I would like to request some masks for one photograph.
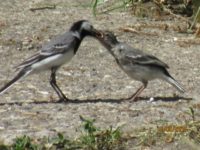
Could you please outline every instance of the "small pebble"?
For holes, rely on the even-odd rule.
[[[151,97],[148,102],[153,102],[154,101],[154,97]]]

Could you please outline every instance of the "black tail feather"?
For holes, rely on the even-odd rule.
[[[4,86],[0,89],[0,94],[2,94],[3,93],[15,83],[23,77],[29,74],[30,72],[30,70],[28,71],[24,69],[22,70],[10,81]]]

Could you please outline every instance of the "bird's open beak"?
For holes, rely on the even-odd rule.
[[[103,32],[102,34],[101,30],[93,29],[92,33],[94,37],[95,36],[97,38],[103,38]]]

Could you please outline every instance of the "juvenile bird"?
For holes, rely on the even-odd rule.
[[[20,79],[27,76],[28,75],[42,71],[47,70],[51,70],[50,83],[53,88],[59,97],[60,101],[68,100],[56,83],[56,72],[59,68],[59,67],[65,63],[69,62],[76,53],[84,37],[89,36],[96,37],[97,33],[98,35],[98,30],[95,29],[91,24],[91,23],[86,20],[81,20],[72,24],[72,25],[68,31],[61,35],[59,35],[54,38],[44,45],[42,47],[40,51],[31,57],[27,59],[16,67],[18,73],[13,79],[0,89],[0,94],[4,93],[5,91]]]
[[[121,42],[118,41],[116,37],[112,32],[108,31],[101,31],[101,33],[99,37],[98,35],[98,39],[103,46],[110,52],[115,59],[120,68],[124,71],[127,75],[135,80],[142,82],[144,84],[128,99],[132,100],[136,100],[136,99],[147,86],[149,80],[160,79],[165,81],[167,82],[176,88],[179,92],[184,93],[185,91],[181,85],[171,76],[167,70],[168,66],[168,65],[157,58],[155,56],[147,54],[140,50],[136,49],[125,43]]]

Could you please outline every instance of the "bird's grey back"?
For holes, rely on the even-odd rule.
[[[118,49],[122,52],[120,52],[123,57],[131,62],[136,63],[142,64],[145,65],[149,65],[149,64],[158,66],[166,68],[168,68],[168,65],[160,60],[156,57],[152,55],[146,53],[138,49],[134,48],[127,44],[122,42],[121,42],[117,45],[117,49]]]
[[[55,37],[48,42],[42,46],[41,51],[41,53],[51,53],[56,50],[55,49],[55,48],[60,46],[60,47],[64,46],[62,47],[66,49],[69,48],[70,50],[70,46],[72,49],[73,47],[74,42],[73,42],[75,39],[75,35],[74,37],[73,32],[68,31],[61,35],[59,35]]]
[[[120,42],[118,46],[123,52],[124,53],[127,55],[143,55],[146,54],[142,51],[138,49],[132,47],[126,43],[122,42]]]

